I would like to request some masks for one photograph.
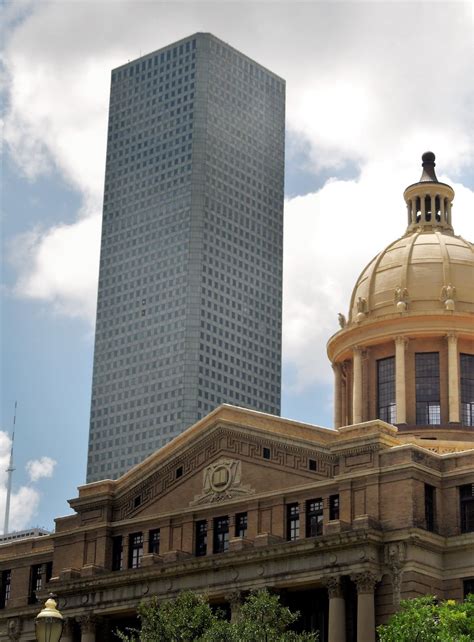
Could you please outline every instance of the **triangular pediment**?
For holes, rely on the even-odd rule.
[[[286,427],[282,419],[271,417],[271,425],[257,421],[242,421],[243,413],[248,420],[248,411],[236,410],[238,414],[226,412],[227,407],[220,407],[211,421],[192,427],[168,444],[173,448],[160,450],[117,481],[113,511],[113,521],[155,514],[161,514],[254,496],[296,487],[333,476],[335,460],[328,447],[336,436],[331,430],[310,427],[290,421]],[[254,413],[264,418],[269,416]]]

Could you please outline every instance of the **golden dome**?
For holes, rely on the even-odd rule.
[[[465,312],[474,313],[474,246],[463,238],[455,235],[451,223],[451,202],[455,194],[451,187],[437,180],[434,170],[434,154],[428,152],[423,155],[423,173],[419,182],[406,188],[404,195],[408,211],[408,225],[405,235],[393,242],[372,260],[359,276],[352,294],[349,312],[349,324],[359,324],[384,317],[419,314]]]

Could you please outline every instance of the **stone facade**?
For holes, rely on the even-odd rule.
[[[205,594],[211,602],[225,607],[231,618],[238,617],[240,602],[249,590],[265,587],[280,593],[282,602],[301,612],[300,628],[319,631],[321,642],[375,642],[375,628],[397,610],[401,599],[427,594],[458,600],[474,588],[474,292],[470,278],[474,264],[472,245],[453,235],[451,213],[452,189],[436,181],[433,154],[425,154],[422,180],[405,191],[410,223],[395,260],[388,259],[388,248],[366,269],[356,285],[348,323],[340,314],[341,330],[329,340],[328,351],[335,373],[335,429],[327,429],[223,404],[116,480],[99,481],[80,487],[78,497],[69,502],[75,514],[57,519],[54,534],[0,544],[0,640],[34,641],[33,620],[49,590],[54,592],[66,621],[63,642],[109,642],[115,629],[135,623],[137,604],[153,595],[164,601],[187,589]],[[388,298],[387,274],[392,268],[400,284]],[[438,298],[438,277],[450,274],[449,282]]]
[[[330,430],[224,405],[118,480],[98,482],[81,487],[77,498],[69,501],[76,514],[56,520],[56,531],[53,535],[0,546],[0,569],[11,572],[10,600],[0,612],[0,639],[34,640],[33,621],[42,600],[50,590],[57,594],[60,610],[68,621],[64,642],[100,642],[112,639],[109,634],[134,616],[139,601],[153,595],[167,600],[187,588],[206,594],[211,601],[238,611],[239,600],[249,590],[266,586],[282,593],[282,602],[299,606],[305,626],[321,628],[321,640],[365,642],[375,639],[375,627],[395,611],[400,599],[430,592],[444,598],[462,599],[465,581],[474,577],[473,547],[474,532],[463,532],[460,490],[474,483],[474,450],[454,441],[453,452],[443,453],[427,448],[416,438],[409,444],[396,428],[378,420]],[[52,562],[51,578],[35,593],[31,584],[32,568]],[[214,530],[220,517],[227,518],[227,533],[222,553]],[[321,500],[322,522],[314,531],[311,512],[315,500]],[[206,522],[207,547],[198,554],[198,524]],[[426,488],[434,488],[434,523],[429,523]],[[289,507],[296,507],[297,530],[292,529]],[[237,521],[246,515],[246,527],[236,536]],[[159,528],[159,549],[152,547],[152,539]],[[117,541],[120,545],[121,565],[117,555]]]

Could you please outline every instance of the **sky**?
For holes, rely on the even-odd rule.
[[[1,77],[3,138],[1,176],[1,327],[0,524],[2,528],[14,406],[18,399],[16,426],[11,528],[38,526],[53,529],[55,517],[71,512],[67,503],[85,479],[108,103],[111,69],[198,31],[209,31],[286,79],[287,96],[284,267],[282,416],[318,425],[332,426],[332,372],[326,356],[326,340],[338,330],[337,313],[346,314],[351,291],[360,272],[373,256],[405,231],[407,217],[402,190],[421,176],[421,154],[429,149],[436,153],[438,178],[456,189],[452,220],[457,234],[474,239],[474,6],[472,2],[316,2],[246,2],[71,0],[56,2],[18,0],[2,4],[3,38]]]

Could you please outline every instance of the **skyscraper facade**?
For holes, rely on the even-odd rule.
[[[221,403],[226,402],[275,414],[280,412],[285,81],[210,34],[198,33],[112,71],[89,443],[87,481],[117,477]]]

